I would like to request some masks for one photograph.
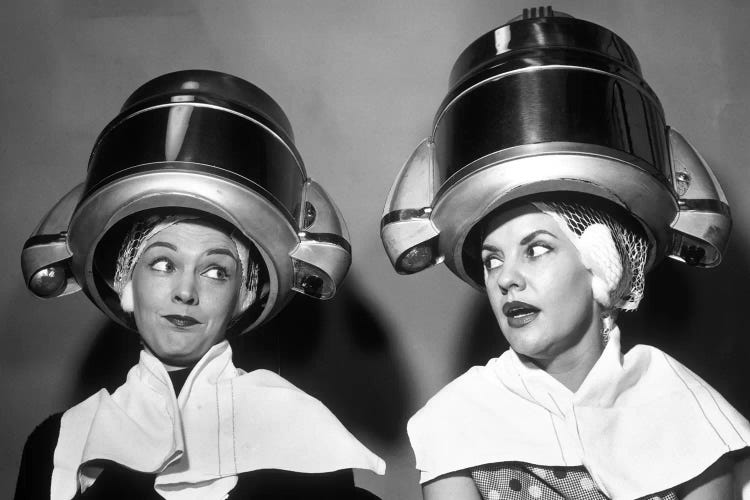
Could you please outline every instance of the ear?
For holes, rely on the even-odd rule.
[[[133,287],[132,280],[129,280],[123,288],[122,293],[120,297],[120,303],[121,307],[124,312],[133,312],[134,308]]]

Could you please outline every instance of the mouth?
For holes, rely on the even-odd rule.
[[[506,316],[509,326],[516,328],[525,326],[533,321],[538,315],[541,309],[526,303],[518,301],[512,301],[503,305],[502,309],[502,313]]]
[[[184,329],[202,323],[194,318],[190,316],[176,315],[165,315],[162,317],[176,327]]]

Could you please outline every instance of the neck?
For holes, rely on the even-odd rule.
[[[578,342],[565,350],[548,358],[533,358],[523,357],[542,369],[575,394],[601,355],[604,349],[604,344],[601,332],[603,326],[601,321],[596,321],[589,330],[580,338]]]
[[[162,360],[160,360],[162,364],[167,372],[172,372],[185,369],[191,368],[196,365],[194,363],[187,365],[181,366],[183,365],[171,365],[167,363]]]

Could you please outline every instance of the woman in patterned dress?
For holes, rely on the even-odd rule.
[[[656,348],[640,345],[623,355],[620,350],[620,332],[614,321],[620,308],[633,308],[639,299],[634,283],[647,245],[644,238],[590,201],[563,203],[526,199],[506,205],[487,216],[476,229],[487,296],[510,349],[484,366],[475,367],[442,389],[410,421],[409,432],[422,476],[425,499],[555,499],[568,498],[735,499],[733,468],[750,441],[750,425],[716,391],[678,362]]]
[[[410,420],[408,430],[426,500],[457,499],[713,499],[750,498],[749,463],[744,458],[750,443],[750,423],[703,380],[661,350],[638,345],[625,354],[620,349],[619,311],[635,309],[642,297],[645,273],[667,254],[692,266],[717,266],[729,233],[730,219],[725,197],[710,170],[683,137],[668,127],[659,101],[642,77],[637,59],[626,42],[606,28],[544,8],[533,9],[475,40],[459,57],[451,74],[451,89],[436,114],[431,135],[406,162],[389,195],[380,232],[391,262],[400,273],[411,274],[442,261],[463,281],[485,292],[510,349],[482,366],[473,367],[433,396]]]

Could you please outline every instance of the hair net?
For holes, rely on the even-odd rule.
[[[188,215],[152,215],[137,221],[126,235],[117,258],[116,269],[113,281],[113,287],[123,302],[123,295],[126,291],[126,285],[131,280],[134,268],[146,247],[145,243],[159,232],[173,225],[189,220],[200,220],[198,216]],[[241,270],[241,279],[239,300],[240,308],[239,312],[243,312],[254,302],[257,297],[259,274],[258,264],[250,258],[250,242],[237,231],[233,230],[228,236],[234,243],[240,260]]]
[[[635,310],[643,295],[645,266],[648,256],[648,244],[646,239],[620,222],[605,211],[576,203],[556,202],[533,202],[534,206],[555,220],[579,250],[584,264],[593,273],[592,286],[595,299],[608,309]]]

